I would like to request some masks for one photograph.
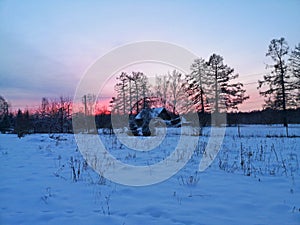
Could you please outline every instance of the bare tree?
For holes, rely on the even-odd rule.
[[[184,101],[185,94],[183,85],[184,81],[181,73],[175,70],[173,70],[172,73],[168,73],[169,89],[169,96],[172,107],[172,112],[173,114],[177,114],[177,112],[175,111],[179,110],[180,112],[180,107],[182,106],[182,102]]]
[[[96,95],[94,94],[89,93],[89,94],[84,95],[82,98],[82,102],[84,106],[84,111],[85,115],[92,115],[93,113],[96,102]]]
[[[161,102],[163,107],[166,108],[167,98],[169,87],[169,80],[167,75],[163,75],[161,76],[156,76],[155,79],[155,87],[154,94],[159,98]]]
[[[149,84],[147,76],[146,76],[143,74],[140,78],[140,84],[141,92],[143,103],[142,107],[144,110],[147,106],[147,99],[150,95],[150,84]]]
[[[71,110],[72,102],[70,97],[65,97],[61,96],[60,99],[59,112],[59,116],[60,132],[62,133],[66,132],[70,132],[71,128],[71,122],[70,124],[71,114]]]
[[[36,112],[34,116],[34,126],[35,132],[47,133],[60,132],[60,133],[71,132],[71,122],[72,106],[72,102],[70,97],[61,96],[59,99],[54,99],[50,100],[44,97],[42,98],[42,102],[40,108]]]

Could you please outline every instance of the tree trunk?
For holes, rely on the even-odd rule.
[[[215,112],[217,113],[219,112],[218,99],[218,82],[217,77],[218,79],[217,74],[217,65],[215,68]]]
[[[280,59],[280,78],[282,90],[283,100],[282,98],[283,103],[282,101],[283,107],[283,123],[284,127],[288,127],[287,121],[286,108],[286,95],[285,90],[284,75],[284,71],[281,58]]]

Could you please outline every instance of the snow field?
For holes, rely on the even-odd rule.
[[[46,134],[39,134],[29,135],[19,140],[15,135],[0,135],[0,224],[146,224],[271,224],[300,224],[300,184],[299,155],[300,139],[300,126],[292,126],[289,131],[290,138],[284,137],[285,129],[279,126],[240,126],[240,138],[236,127],[228,127],[220,152],[210,167],[202,173],[197,171],[199,163],[204,153],[205,146],[209,138],[210,128],[205,128],[200,138],[198,147],[188,164],[174,176],[164,182],[154,185],[142,187],[133,187],[116,184],[102,177],[86,164],[81,154],[78,150],[73,135],[67,134],[57,134],[50,136]],[[101,135],[100,138],[112,155],[123,162],[134,165],[145,165],[154,164],[164,159],[175,149],[180,133],[180,129],[169,129],[161,145],[154,150],[142,152],[129,149],[117,140],[114,135]],[[75,172],[75,178],[73,172],[73,167]]]

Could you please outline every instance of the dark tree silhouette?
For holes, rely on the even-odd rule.
[[[231,81],[235,79],[240,75],[234,73],[234,69],[230,67],[223,63],[223,58],[219,55],[213,54],[209,59],[207,64],[209,68],[209,77],[212,77],[213,80],[211,88],[211,93],[207,95],[210,99],[211,107],[215,113],[219,113],[222,110],[226,111],[229,109],[238,109],[237,105],[241,104],[244,101],[250,97],[245,94],[245,89],[243,89],[243,84],[239,82],[235,83]]]
[[[199,59],[195,59],[192,65],[191,66],[191,73],[186,76],[186,82],[184,85],[187,94],[197,110],[203,114],[204,112],[209,110],[207,99],[205,95],[209,93],[210,86],[212,85],[213,80],[212,76],[208,72],[208,66],[204,59],[200,58]]]
[[[117,92],[117,96],[116,100],[118,100],[119,101],[115,102],[115,109],[117,109],[119,113],[126,114],[128,111],[128,106],[127,101],[130,96],[128,96],[129,86],[129,82],[128,75],[124,72],[122,72],[117,78],[118,82],[119,81],[114,87],[115,91]]]
[[[31,127],[31,123],[29,113],[27,109],[24,114],[23,114],[21,110],[19,109],[17,114],[15,122],[15,126],[14,131],[18,136],[20,138],[30,133]]]
[[[61,96],[59,99],[50,100],[44,97],[42,98],[42,102],[39,108],[33,115],[33,124],[34,132],[43,133],[66,133],[72,131],[71,121],[72,107],[72,103],[70,98]]]
[[[7,101],[1,96],[0,97],[0,132],[3,133],[7,132],[9,129],[11,125],[10,123],[9,112],[9,105]]]
[[[182,111],[183,105],[184,99],[186,96],[184,90],[183,81],[183,77],[181,73],[175,70],[174,70],[170,73],[168,73],[169,89],[169,96],[170,102],[173,107],[172,109],[172,113],[175,115],[178,111]]]
[[[165,108],[167,104],[168,93],[169,87],[169,83],[168,76],[166,75],[162,75],[160,76],[156,76],[155,79],[154,95],[158,98],[159,98],[161,102],[163,107]]]
[[[113,98],[110,103],[112,113],[119,114],[124,114],[122,115],[128,114],[139,113],[140,110],[145,107],[145,101],[142,105],[136,104],[141,99],[146,99],[150,94],[150,86],[147,77],[141,72],[133,72],[129,75],[123,72],[117,78],[118,82],[114,88],[116,92],[117,96]]]
[[[300,107],[300,42],[291,53],[290,62],[290,66],[293,77],[294,82],[295,86],[295,92],[297,104],[297,107]]]
[[[283,124],[286,128],[288,125],[287,121],[286,112],[287,108],[295,105],[295,100],[293,92],[293,88],[295,87],[291,81],[286,61],[288,56],[289,51],[289,47],[287,43],[283,37],[279,39],[274,39],[270,42],[266,56],[270,57],[273,61],[275,63],[267,67],[272,69],[271,73],[264,76],[264,80],[258,80],[259,84],[260,94],[265,97],[265,106],[268,107],[279,110],[283,110]]]

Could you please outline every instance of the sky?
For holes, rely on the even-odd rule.
[[[29,108],[36,107],[40,104],[42,97],[57,98],[62,95],[72,97],[80,80],[91,65],[98,59],[113,49],[129,43],[147,40],[155,40],[173,43],[189,50],[198,56],[207,59],[214,53],[222,55],[226,64],[234,69],[240,76],[238,81],[245,83],[245,87],[250,98],[243,105],[239,106],[240,110],[245,111],[260,109],[263,103],[263,98],[259,96],[257,88],[257,80],[262,78],[267,71],[265,67],[269,60],[265,55],[270,41],[274,38],[285,37],[291,49],[300,42],[300,16],[299,12],[300,0],[266,0],[240,1],[228,0],[210,1],[184,0],[122,1],[79,1],[64,0],[60,1],[0,0],[0,94],[8,100],[14,111],[18,108]],[[102,95],[109,98],[113,95],[108,92]],[[112,90],[112,84],[108,84],[108,90]]]

